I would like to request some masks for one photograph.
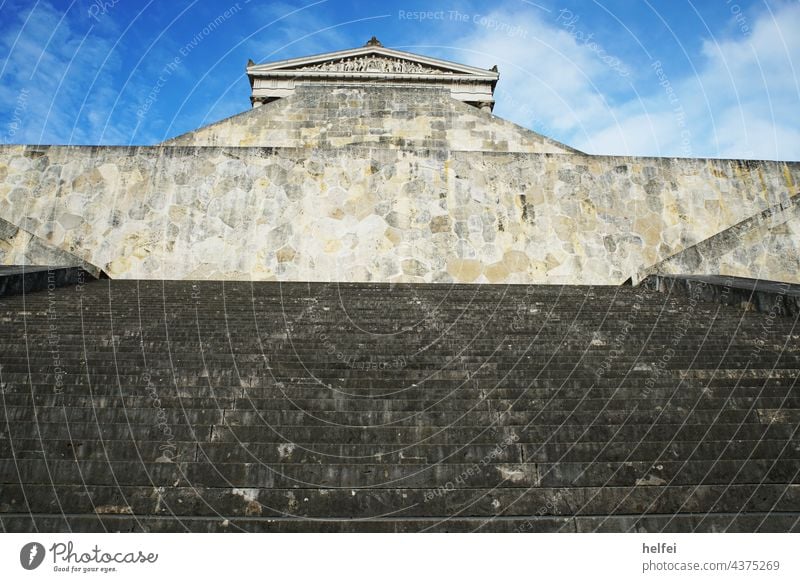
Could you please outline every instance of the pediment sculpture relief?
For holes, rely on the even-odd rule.
[[[363,56],[320,63],[299,68],[303,70],[346,72],[371,72],[394,73],[449,73],[448,71],[444,71],[406,60],[372,56]]]

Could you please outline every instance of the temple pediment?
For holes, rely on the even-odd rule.
[[[374,36],[364,47],[262,64],[248,63],[247,72],[252,88],[251,102],[254,106],[290,95],[297,84],[321,83],[345,85],[366,83],[378,85],[395,84],[446,87],[454,98],[491,111],[494,103],[493,92],[499,76],[497,69],[483,69],[384,47]]]
[[[368,54],[335,60],[329,60],[300,67],[295,70],[308,71],[360,72],[393,73],[453,74],[452,70],[436,68],[412,60],[397,58],[392,58],[376,53],[368,53]]]

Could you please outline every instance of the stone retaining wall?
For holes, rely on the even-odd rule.
[[[618,284],[787,200],[798,192],[800,164],[758,161],[590,156],[578,153],[534,153],[498,151],[460,151],[434,142],[431,148],[352,145],[290,148],[186,146],[122,147],[40,147],[8,146],[0,148],[0,218],[34,236],[36,243],[71,254],[117,278],[163,278],[409,282]],[[773,236],[765,244],[756,230],[750,234],[758,239],[739,246],[729,237],[696,267],[722,270],[729,263],[734,275],[800,282],[799,217],[785,213],[768,223]],[[12,265],[14,253],[5,252],[0,261]],[[267,109],[257,108],[248,119]],[[413,122],[425,125],[424,115]]]

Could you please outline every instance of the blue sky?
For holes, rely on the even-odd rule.
[[[243,70],[248,58],[261,62],[361,46],[373,33],[387,46],[484,67],[500,66],[496,114],[590,153],[607,154],[800,160],[800,3],[796,0],[545,0],[388,2],[328,0],[290,1],[0,0],[0,143],[97,144],[151,144],[248,109],[249,86]]]

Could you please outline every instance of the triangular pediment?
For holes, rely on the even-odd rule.
[[[363,47],[261,64],[249,61],[246,69],[252,90],[250,99],[254,107],[280,99],[288,97],[300,86],[319,84],[340,86],[367,85],[374,87],[385,86],[411,86],[423,88],[437,88],[449,91],[452,98],[491,112],[494,103],[493,92],[499,77],[496,67],[484,69],[385,47],[374,37]]]
[[[434,67],[414,60],[392,57],[373,51],[362,55],[336,59],[328,59],[315,63],[301,66],[293,70],[310,71],[362,72],[393,73],[404,73],[453,74],[452,70]]]
[[[465,76],[483,80],[496,80],[498,76],[496,71],[478,68],[379,46],[367,46],[358,48],[269,63],[248,65],[247,70],[249,75],[267,75],[284,72],[322,73],[329,72],[339,73],[344,72],[370,73],[450,75]]]

